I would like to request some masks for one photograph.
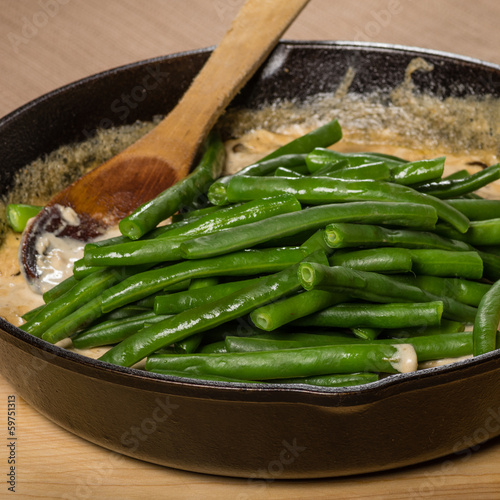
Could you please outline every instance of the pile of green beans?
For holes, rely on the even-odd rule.
[[[500,307],[500,200],[483,200],[475,191],[500,177],[500,164],[470,176],[467,171],[443,178],[445,157],[409,161],[380,153],[340,153],[333,148],[343,135],[336,119],[287,144],[231,176],[219,177],[224,153],[219,135],[211,133],[199,164],[186,181],[182,181],[143,206],[121,223],[122,236],[87,244],[82,259],[75,264],[74,275],[44,295],[45,305],[27,314],[23,330],[54,344],[69,337],[76,349],[110,346],[100,360],[122,366],[133,366],[146,360],[145,369],[164,374],[216,381],[311,385],[337,387],[370,383],[390,373],[417,371],[419,362],[484,354],[497,348]],[[201,207],[186,209],[191,198],[205,200]],[[159,224],[172,215],[172,224]]]

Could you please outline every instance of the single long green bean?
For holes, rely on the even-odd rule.
[[[321,173],[324,169],[319,170],[314,174],[314,177],[319,177],[324,176],[341,179],[385,181],[390,180],[391,174],[389,167],[387,166],[385,162],[376,162],[355,166],[351,166],[335,170],[329,172]]]
[[[418,190],[442,199],[454,198],[477,190],[496,180],[500,179],[500,164],[495,164],[465,178],[459,179],[445,180],[434,182],[419,186]]]
[[[248,314],[254,309],[296,291],[300,290],[300,284],[297,276],[298,264],[288,266],[279,273],[269,276],[266,280],[249,286],[220,299],[180,313],[159,323],[148,327],[121,342],[102,356],[100,360],[123,366],[130,366],[153,353],[162,347],[170,345],[197,333],[204,332]],[[317,252],[305,258],[310,261],[327,263],[326,255],[322,252]]]
[[[341,222],[363,221],[382,224],[405,225],[427,229],[436,219],[436,211],[432,206],[409,203],[375,202],[360,202],[333,204],[308,208],[300,211],[271,217],[267,219],[242,226],[228,229],[219,233],[195,238],[182,243],[180,247],[182,255],[189,259],[197,259],[202,257],[219,255],[245,248],[249,248],[273,239],[278,235],[282,237],[292,236],[308,231],[314,231],[336,221]]]
[[[363,201],[406,202],[423,204],[431,206],[436,209],[439,218],[448,223],[460,232],[465,233],[469,226],[469,221],[466,216],[443,201],[433,196],[415,190],[408,186],[386,182],[363,180],[343,180],[324,177],[318,178],[311,176],[302,178],[268,177],[236,176],[229,183],[227,187],[227,197],[230,202],[236,202],[250,200],[264,197],[279,193],[286,193],[294,195],[302,203],[314,205],[329,203]]]
[[[197,374],[210,374],[249,380],[265,380],[360,372],[392,373],[416,371],[417,366],[415,349],[408,345],[339,344],[332,346],[311,347],[276,351],[223,353],[217,354],[165,355],[157,355],[149,357],[146,364],[146,369],[168,369]]]
[[[453,358],[471,355],[473,347],[473,339],[472,332],[460,332],[437,335],[410,337],[403,339],[379,339],[367,341],[353,338],[349,340],[341,336],[329,335],[302,335],[300,338],[296,337],[292,340],[286,340],[293,335],[284,335],[282,339],[272,339],[256,337],[241,338],[227,337],[225,341],[227,352],[236,353],[252,352],[254,353],[266,351],[276,352],[280,350],[287,352],[308,348],[315,347],[320,349],[327,346],[346,346],[358,345],[375,347],[385,345],[410,344],[414,349],[419,362],[447,358]]]
[[[346,160],[352,167],[383,161],[390,167],[395,167],[401,165],[404,161],[391,156],[372,153],[342,153],[321,147],[317,147],[306,156],[306,164],[311,174],[314,174],[318,171],[326,166],[339,161]]]
[[[340,303],[329,307],[294,322],[296,326],[312,326],[342,328],[362,327],[377,328],[400,328],[418,326],[440,325],[443,308],[443,303],[438,301],[419,303],[388,303],[382,304],[360,303]]]
[[[282,384],[303,384],[324,387],[347,387],[367,384],[379,380],[379,375],[374,373],[365,373],[338,374],[309,377],[271,380],[267,382]]]
[[[418,161],[410,162],[394,167],[391,171],[392,177],[392,181],[404,185],[412,185],[437,179],[441,177],[444,171],[445,157],[439,157],[439,158],[419,160]]]
[[[189,175],[158,195],[152,200],[142,205],[131,214],[120,221],[119,227],[122,234],[134,240],[139,238],[157,226],[161,221],[165,220],[176,212],[184,205],[189,205],[199,194],[204,192],[213,181],[219,177],[223,167],[225,156],[225,148],[218,134],[212,131],[206,142],[206,147],[200,162]]]
[[[47,291],[43,293],[43,299],[45,303],[51,302],[53,300],[62,295],[68,291],[76,285],[78,281],[73,275],[71,275]]]
[[[332,248],[369,247],[392,246],[407,248],[431,248],[447,250],[466,251],[472,250],[471,246],[461,241],[451,239],[426,231],[415,231],[410,229],[388,228],[380,226],[368,224],[332,223],[325,228],[325,242]]]

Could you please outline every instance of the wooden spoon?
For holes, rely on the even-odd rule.
[[[247,0],[233,22],[229,30],[177,105],[157,127],[138,141],[110,160],[79,179],[54,197],[32,222],[23,235],[20,254],[21,265],[28,282],[36,288],[39,284],[40,271],[37,266],[37,255],[40,250],[38,243],[42,234],[51,233],[60,237],[71,237],[85,242],[103,233],[105,229],[116,224],[135,209],[187,175],[199,147],[227,105],[254,73],[275,46],[283,33],[309,1],[307,0]],[[64,214],[68,207],[76,212],[78,220],[68,221]]]

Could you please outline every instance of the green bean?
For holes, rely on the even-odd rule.
[[[282,349],[284,353],[306,349],[319,349],[337,347],[337,348],[359,346],[376,348],[385,345],[410,345],[414,350],[419,362],[445,358],[453,358],[471,355],[473,347],[473,339],[472,332],[461,332],[436,335],[411,337],[403,339],[380,339],[368,341],[352,338],[349,344],[346,338],[327,335],[304,335],[299,339],[292,341],[286,340],[287,335],[283,340],[277,339],[262,339],[258,337],[226,338],[226,347],[231,354],[278,352]],[[157,362],[152,361],[153,366],[162,362],[159,358]],[[365,371],[376,371],[372,368]]]
[[[471,250],[471,246],[461,241],[449,239],[427,231],[416,231],[405,229],[386,228],[381,226],[366,224],[332,223],[325,228],[325,242],[332,248],[366,247],[395,246],[409,248],[431,248],[447,250],[460,250],[467,251]]]
[[[329,259],[331,266],[345,266],[353,269],[383,273],[398,273],[411,272],[413,265],[412,255],[408,249],[400,248],[372,248],[349,251],[339,251],[334,253]]]
[[[500,279],[500,256],[489,252],[482,251],[478,251],[479,254],[483,262],[483,266],[484,270],[483,274],[483,278],[487,279],[493,282]]]
[[[493,219],[471,221],[469,229],[463,234],[444,224],[437,224],[436,231],[441,235],[468,243],[470,245],[477,246],[500,245],[500,218],[495,218]],[[466,200],[469,201],[477,201],[475,200]],[[486,200],[477,200],[480,201],[488,201]]]
[[[298,179],[281,177],[266,177],[236,176],[229,183],[227,187],[227,195],[229,202],[242,201],[260,198],[279,193],[286,193],[294,195],[301,203],[315,205],[329,203],[362,201],[407,202],[429,205],[436,209],[439,218],[445,221],[462,233],[468,229],[469,221],[466,216],[443,201],[433,196],[415,190],[408,186],[386,182],[366,180],[343,180],[324,177],[318,178],[311,176]]]
[[[204,278],[198,278],[191,280],[189,285],[188,290],[192,291],[193,290],[202,289],[215,286],[220,283],[219,282],[219,278],[217,277],[208,277]]]
[[[206,215],[222,209],[224,207],[214,206],[210,206],[202,208],[190,210],[185,212],[180,212],[173,214],[171,218],[173,226],[176,223],[186,223],[191,222],[194,218],[198,218],[202,217]]]
[[[314,174],[323,167],[342,160],[347,160],[351,167],[383,161],[390,167],[400,166],[404,161],[385,155],[382,156],[375,153],[342,153],[321,147],[317,147],[307,155],[305,161],[310,173]]]
[[[119,227],[122,234],[136,240],[150,231],[161,222],[177,212],[182,205],[187,205],[201,193],[208,189],[208,185],[221,175],[225,157],[225,148],[218,134],[212,132],[207,139],[205,150],[199,164],[195,168],[189,175],[161,193],[152,200],[142,205],[131,214],[120,221]]]
[[[496,281],[486,293],[483,297],[479,305],[473,328],[473,354],[476,356],[495,350],[497,345],[497,332],[500,319],[500,281]]]
[[[235,174],[221,179],[213,183],[210,187],[208,193],[208,197],[211,203],[215,205],[223,205],[227,203],[226,190],[227,183],[234,177],[240,175],[254,175],[261,176],[272,172],[280,166],[288,167],[301,164],[306,160],[304,154],[308,153],[316,147],[327,147],[339,141],[342,137],[342,130],[337,120],[333,120],[318,128],[292,141],[277,149],[254,164],[246,167]],[[301,155],[300,159],[295,155]],[[288,155],[293,155],[293,157],[288,157]]]
[[[393,276],[393,278],[411,285],[416,286],[437,296],[445,296],[471,306],[477,307],[485,293],[490,289],[491,285],[484,283],[457,278],[449,278],[443,277],[422,275],[412,276]]]
[[[442,199],[454,198],[475,191],[496,180],[500,179],[500,164],[496,164],[465,178],[459,179],[445,180],[434,182],[419,186],[418,190]]]
[[[78,281],[73,275],[71,275],[44,293],[43,294],[43,299],[45,303],[50,302],[68,291],[76,285]]]
[[[432,206],[409,203],[392,203],[376,202],[360,202],[333,204],[308,208],[298,212],[271,217],[267,219],[242,226],[228,229],[219,233],[199,237],[183,242],[180,247],[182,255],[186,258],[191,259],[219,255],[245,248],[249,248],[273,239],[278,235],[284,237],[296,235],[308,230],[313,231],[324,227],[328,224],[336,221],[341,222],[363,221],[383,224],[406,225],[427,229],[435,221],[436,213]]]
[[[315,171],[313,175],[318,176],[329,175],[337,171],[343,170],[345,168],[350,166],[348,159],[342,159],[340,160],[334,160],[326,164],[321,168]],[[307,172],[309,174],[309,170],[306,164]]]
[[[291,384],[303,384],[324,387],[346,387],[362,385],[379,380],[379,375],[374,373],[368,373],[363,373],[339,374],[317,376],[313,377],[295,378],[274,380],[268,381],[272,383]]]
[[[11,204],[13,203],[7,205],[6,210],[7,220],[11,228],[16,232],[23,232],[25,228],[28,221],[32,218],[36,216],[44,207],[39,206],[24,204]]]
[[[497,218],[500,213],[500,200],[482,199],[458,199],[451,199],[447,200],[447,203],[461,212],[465,215],[472,221],[484,220]]]
[[[275,176],[294,177],[303,177],[303,174],[300,173],[290,169],[283,167],[279,167],[275,170],[274,174]]]
[[[251,284],[261,281],[266,278],[261,277],[244,280],[223,283],[207,288],[184,291],[163,295],[157,295],[154,304],[154,310],[156,314],[175,314],[221,298],[226,296]]]
[[[372,163],[356,166],[351,166],[323,174],[318,173],[321,171],[316,172],[313,176],[318,177],[324,176],[341,179],[385,181],[391,178],[390,170],[385,162],[376,162]]]
[[[453,172],[445,177],[442,177],[442,180],[446,180],[461,179],[469,177],[471,175],[469,171],[466,169],[462,169],[457,171]]]
[[[483,275],[483,261],[477,252],[473,251],[455,251],[435,249],[411,249],[410,252],[413,265],[412,266],[413,271],[417,274],[446,277],[458,277],[470,279],[480,279]]]
[[[361,327],[376,328],[402,328],[406,327],[436,325],[440,323],[443,310],[443,303],[439,301],[419,303],[387,303],[383,304],[359,303],[342,303],[329,307],[294,322],[294,325],[345,328]]]
[[[227,335],[223,341],[227,352],[273,351],[318,346],[362,343],[361,339],[357,338],[352,335],[339,332],[333,333],[297,333],[293,332],[287,333],[278,333],[259,334],[247,337],[242,337]]]
[[[223,340],[201,346],[198,350],[198,352],[207,354],[210,353],[216,353],[227,352],[224,340]]]
[[[288,266],[279,273],[269,276],[263,281],[249,286],[220,299],[180,313],[163,321],[142,330],[118,344],[99,359],[122,366],[130,366],[150,355],[161,347],[173,344],[194,334],[207,331],[230,321],[240,318],[255,309],[267,303],[299,290],[300,286],[297,275],[298,263]],[[327,259],[324,253],[317,252],[305,258],[306,260],[326,263]]]
[[[166,319],[168,315],[156,315],[151,311],[141,314],[126,318],[104,321],[81,332],[72,338],[73,345],[79,349],[84,349],[88,348],[115,344],[119,342],[143,328],[146,322],[153,323]]]
[[[370,272],[359,271],[340,266],[330,267],[317,264],[312,263],[302,263],[299,267],[299,278],[305,290],[318,289],[324,289],[335,292],[344,292],[353,297],[374,302],[419,302],[442,301],[444,308],[443,314],[445,318],[469,322],[474,320],[476,313],[476,309],[461,303],[449,297],[439,297],[415,286],[402,283],[397,279],[386,275]]]
[[[215,375],[248,380],[282,379],[323,375],[361,372],[392,373],[415,371],[417,367],[415,350],[409,345],[382,345],[344,344],[332,346],[310,347],[277,351],[224,353],[218,354],[166,355],[157,355],[149,357],[146,364],[146,369],[165,369],[183,371],[187,375],[191,373]]]
[[[399,184],[408,185],[434,180],[442,176],[444,170],[445,156],[433,159],[427,159],[410,162],[394,167],[391,171],[392,181]]]
[[[143,298],[153,293],[161,291],[164,287],[190,278],[216,276],[246,276],[279,271],[302,259],[305,254],[298,248],[274,248],[258,250],[245,250],[214,258],[201,259],[194,261],[184,261],[161,268],[143,272],[132,276],[103,292],[103,300],[102,304],[103,312],[108,312],[116,308]]]
[[[382,331],[382,328],[362,327],[351,327],[350,329],[354,335],[358,338],[365,340],[375,340],[379,336]]]
[[[345,294],[334,293],[322,290],[310,290],[261,307],[251,312],[250,318],[255,325],[262,330],[271,331],[293,321],[338,303],[349,299]]]
[[[398,338],[405,339],[411,337],[422,336],[439,335],[463,332],[465,329],[465,324],[457,321],[449,320],[442,318],[440,325],[436,326],[416,327],[384,330],[381,334],[384,338]]]
[[[146,263],[154,263],[181,260],[180,245],[183,241],[200,235],[211,234],[218,235],[220,230],[245,225],[277,215],[299,211],[301,207],[300,203],[293,196],[285,195],[251,201],[240,206],[227,208],[205,216],[181,229],[181,233],[172,231],[169,238],[148,239],[100,248],[91,248],[85,252],[84,259],[85,264],[106,266],[111,265],[136,265]]]
[[[57,298],[48,303],[41,311],[41,312],[28,322],[21,326],[21,329],[35,336],[41,336],[43,332],[63,318],[77,309],[88,301],[125,277],[125,275],[120,269],[106,269],[93,274],[79,282],[69,290]]]

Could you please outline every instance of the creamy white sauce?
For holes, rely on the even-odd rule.
[[[386,359],[396,371],[400,373],[409,373],[417,370],[418,366],[417,354],[414,348],[411,344],[396,344],[392,346],[396,349],[396,351],[391,359]]]

